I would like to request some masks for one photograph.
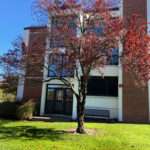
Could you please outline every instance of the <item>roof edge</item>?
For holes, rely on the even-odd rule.
[[[46,24],[45,26],[29,26],[24,28],[24,30],[37,29],[46,29],[47,28]]]

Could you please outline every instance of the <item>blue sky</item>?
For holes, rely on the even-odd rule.
[[[37,24],[35,17],[33,17],[31,9],[32,4],[33,0],[1,0],[0,9],[0,55],[7,51],[10,47],[11,49],[11,42],[19,35],[23,34],[23,31],[24,27]]]

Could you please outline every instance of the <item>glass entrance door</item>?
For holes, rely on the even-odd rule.
[[[72,113],[72,107],[73,95],[71,90],[67,88],[47,88],[47,95],[46,99],[45,112],[47,114],[64,114],[71,115]]]

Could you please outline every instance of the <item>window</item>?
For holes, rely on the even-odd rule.
[[[61,55],[55,54],[51,55],[50,54],[49,61],[49,66],[48,75],[49,77],[53,77],[60,76],[60,73],[62,69],[61,65],[62,63],[62,59]]]
[[[74,71],[72,67],[69,65],[67,65],[71,62],[68,63],[69,60],[66,58],[68,57],[63,54],[51,54],[49,60],[49,65],[48,76],[51,77],[61,76],[62,77],[72,77],[74,75]]]
[[[112,48],[112,51],[110,59],[108,61],[108,65],[118,65],[119,61],[119,49],[118,48],[114,48],[113,50]]]
[[[88,90],[88,95],[97,96],[118,96],[118,78],[116,77],[103,77],[105,78],[97,77],[91,77],[89,80],[88,85],[87,92]]]
[[[71,16],[58,17],[57,15],[57,17],[53,17],[52,20],[52,26],[51,28],[52,32],[52,36],[50,45],[52,48],[61,47],[65,47],[67,43],[65,42],[65,38],[68,37],[76,36],[76,30],[75,17]],[[64,27],[66,26],[67,28],[64,32],[63,27]]]
[[[90,20],[90,24],[88,21],[87,23],[86,32],[89,33],[93,33],[97,35],[95,36],[103,36],[104,30],[104,23],[102,19],[100,18],[93,18]]]

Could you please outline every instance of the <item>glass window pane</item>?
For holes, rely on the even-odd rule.
[[[72,101],[73,99],[73,94],[71,90],[72,89],[66,89],[66,101]]]
[[[108,58],[108,65],[118,65],[119,61],[119,49],[117,48],[113,48],[112,51],[111,56],[112,57]]]
[[[53,89],[48,89],[47,94],[47,99],[48,101],[53,100],[54,100],[54,98],[55,90]]]
[[[61,101],[63,101],[64,95],[64,91],[62,90],[57,90],[56,93],[56,100]]]
[[[53,17],[52,20],[52,36],[50,46],[53,47],[65,47],[66,42],[65,41],[65,37],[75,36],[76,34],[76,23],[75,25],[76,18],[72,16],[65,16],[65,18],[63,17]],[[62,30],[64,26],[67,26],[68,27],[67,32],[64,32],[67,30],[63,31],[65,30]]]
[[[48,75],[49,77],[53,77],[60,76],[62,71],[62,55],[55,54],[51,54],[53,55],[50,55],[49,60],[50,58],[49,63],[49,68]]]

